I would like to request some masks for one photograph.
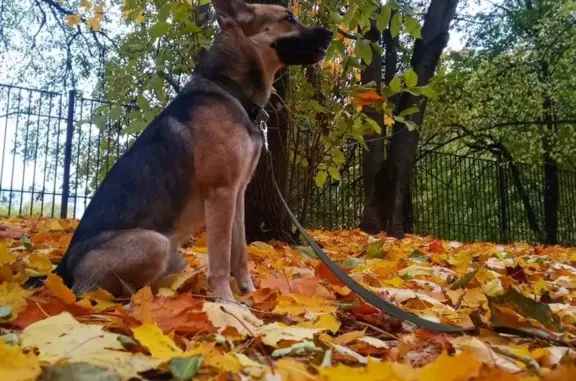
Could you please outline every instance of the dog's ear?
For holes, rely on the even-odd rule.
[[[231,24],[242,24],[249,23],[254,18],[252,7],[243,0],[212,0],[212,3],[216,11],[217,19],[221,29]]]

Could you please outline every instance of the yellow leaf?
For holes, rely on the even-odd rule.
[[[542,295],[543,292],[547,290],[548,290],[548,284],[545,280],[541,279],[534,283],[534,292],[538,295]]]
[[[384,124],[387,126],[393,126],[395,122],[392,116],[388,115],[385,115],[384,118]]]
[[[67,25],[72,26],[78,25],[79,24],[81,20],[80,16],[76,15],[70,15],[66,17],[66,21]]]
[[[280,341],[293,341],[298,342],[313,339],[315,334],[321,332],[321,329],[306,328],[291,326],[287,326],[279,322],[275,322],[264,326],[258,329],[258,333],[261,337],[262,342],[275,348]]]
[[[304,363],[296,361],[292,359],[283,358],[275,362],[275,370],[280,377],[281,380],[286,381],[311,381],[316,380],[316,377],[311,375],[308,371],[306,366]]]
[[[93,308],[98,311],[103,311],[113,307],[117,304],[113,302],[114,296],[107,291],[99,288],[95,291],[88,292],[83,295],[83,300],[79,303],[87,303],[86,306],[90,308]]]
[[[138,25],[139,24],[143,23],[145,19],[143,15],[138,15],[137,17],[136,15],[135,21]]]
[[[0,266],[3,265],[10,265],[16,262],[16,258],[8,249],[8,245],[4,242],[0,244]]]
[[[47,288],[59,298],[67,304],[72,304],[76,302],[76,297],[72,291],[64,284],[61,278],[56,275],[52,273],[48,273],[47,278],[44,284]]]
[[[27,381],[34,380],[40,375],[41,371],[38,359],[36,357],[33,353],[24,354],[20,348],[15,346],[6,345],[3,340],[0,340],[0,380],[21,381]]]
[[[100,3],[94,7],[94,12],[97,16],[101,16],[103,13],[103,5]]]
[[[333,314],[320,314],[314,322],[308,321],[304,322],[297,325],[299,327],[308,328],[312,328],[324,330],[328,330],[334,334],[339,330],[341,324],[336,318]]]
[[[156,358],[162,360],[167,361],[176,356],[182,355],[183,351],[167,336],[163,334],[162,330],[155,325],[151,324],[143,324],[142,326],[132,329],[135,338],[145,347],[149,350],[153,358]]]
[[[157,368],[162,362],[139,354],[122,352],[123,348],[116,334],[104,331],[101,325],[85,325],[78,322],[67,312],[60,314],[32,324],[25,329],[20,336],[22,348],[36,348],[39,354],[39,361],[51,363],[57,361],[65,360],[69,363],[88,363],[112,369],[121,375],[123,379],[138,378],[138,373]]]
[[[56,220],[52,219],[53,220],[49,220],[49,221],[46,225],[47,228],[52,231],[60,231],[64,230],[64,229],[60,223]]]
[[[86,10],[89,10],[92,6],[91,2],[88,0],[81,0],[80,5],[80,6]]]
[[[12,308],[12,314],[9,320],[11,320],[17,317],[17,315],[25,309],[27,304],[26,298],[31,294],[31,291],[22,288],[19,284],[10,282],[4,282],[0,284],[0,306],[7,306]]]
[[[383,279],[382,282],[383,284],[391,286],[396,288],[400,288],[404,283],[404,280],[401,278],[397,276],[395,276],[395,277],[387,279]]]
[[[99,18],[95,17],[91,18],[90,18],[87,23],[88,28],[92,30],[99,30],[101,27],[101,21]]]
[[[39,253],[34,253],[29,256],[28,261],[30,268],[39,273],[43,275],[49,273],[52,269],[52,264],[47,256],[47,255]]]
[[[354,341],[357,339],[365,336],[365,330],[361,330],[363,331],[351,331],[339,336],[334,339],[334,343],[341,345],[345,345]]]
[[[419,370],[418,375],[418,380],[423,381],[466,381],[477,377],[482,364],[472,352],[465,351],[456,356],[449,356],[444,352],[433,362],[428,364]]]
[[[332,305],[326,303],[326,300],[299,294],[293,294],[289,295],[279,296],[277,299],[277,304],[274,310],[275,313],[287,313],[293,315],[299,315],[307,312],[324,313],[332,313],[336,311],[336,308]]]
[[[238,373],[242,370],[242,366],[238,358],[231,353],[227,353],[219,356],[209,356],[204,359],[202,365],[209,366],[223,371],[233,373]]]
[[[374,381],[407,381],[416,380],[414,370],[408,365],[389,362],[383,362],[369,361],[366,367],[362,368],[356,367],[351,367],[340,364],[334,367],[318,369],[321,380],[332,381],[347,381],[351,380]]]

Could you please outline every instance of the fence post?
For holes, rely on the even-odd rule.
[[[64,162],[64,174],[62,192],[62,204],[60,218],[67,218],[68,203],[70,187],[70,172],[72,156],[72,144],[74,128],[74,118],[76,95],[76,90],[70,90],[68,94],[68,104],[67,121],[65,145]]]
[[[508,243],[509,238],[508,209],[507,189],[506,178],[506,171],[505,167],[506,163],[499,157],[497,163],[497,174],[498,192],[500,211],[500,235],[502,243]]]

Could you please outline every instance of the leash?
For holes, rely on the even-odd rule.
[[[424,319],[416,315],[406,311],[382,299],[362,286],[343,271],[329,257],[306,231],[291,210],[282,193],[275,179],[271,153],[268,148],[267,129],[267,119],[257,121],[264,143],[265,152],[268,158],[269,166],[272,173],[272,181],[279,197],[287,213],[298,230],[315,253],[331,272],[351,290],[368,303],[385,313],[401,320],[409,322],[417,326],[439,332],[452,333],[474,332],[476,328],[467,328],[447,325]]]

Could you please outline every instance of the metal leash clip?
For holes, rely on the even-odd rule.
[[[268,131],[267,120],[268,122],[270,116],[269,115],[262,107],[258,112],[257,116],[255,121],[262,135],[264,148],[268,152],[269,148],[268,143]]]

